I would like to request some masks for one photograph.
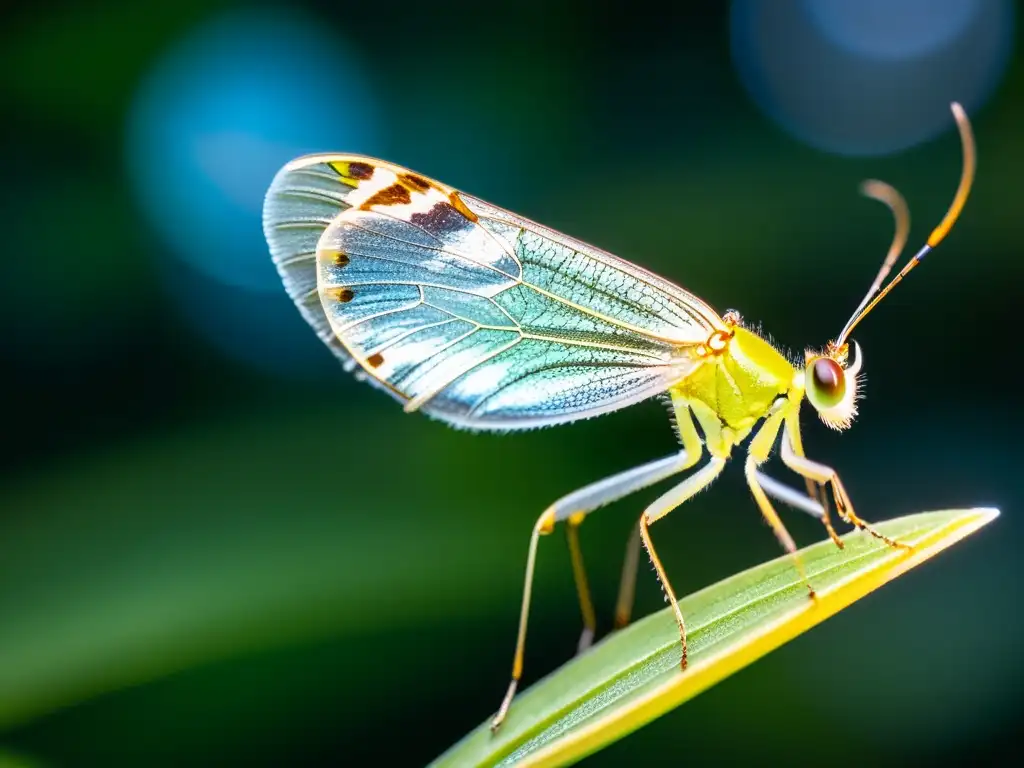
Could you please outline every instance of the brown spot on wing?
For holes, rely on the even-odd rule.
[[[410,222],[431,234],[441,234],[454,232],[472,226],[472,221],[462,214],[447,202],[442,201],[435,204],[425,213],[414,213],[410,218]]]
[[[379,353],[375,353],[367,358],[366,363],[374,368],[379,367],[384,361],[383,356]]]
[[[379,205],[384,206],[409,204],[411,201],[411,196],[409,190],[405,187],[399,184],[394,184],[381,190],[372,196],[359,207],[363,210],[369,210],[374,206]]]
[[[430,182],[423,178],[415,174],[409,173],[399,175],[399,181],[409,188],[420,192],[424,192],[431,188]]]
[[[332,259],[334,265],[341,267],[346,266],[350,261],[348,255],[342,252],[338,251],[333,254]]]
[[[342,174],[361,180],[365,180],[371,178],[374,172],[374,166],[363,162],[356,161],[348,163],[347,174]]]
[[[335,300],[342,303],[346,303],[352,300],[355,294],[350,288],[333,288],[328,291],[328,295]]]

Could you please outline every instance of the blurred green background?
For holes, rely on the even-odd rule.
[[[27,3],[7,4],[0,25],[0,130],[6,150],[0,295],[4,420],[0,477],[0,765],[423,765],[493,712],[507,684],[529,528],[550,500],[604,475],[671,452],[676,444],[662,405],[653,401],[591,422],[517,435],[474,435],[402,413],[390,399],[346,376],[294,310],[274,273],[259,226],[262,196],[276,168],[302,152],[336,150],[383,156],[638,262],[693,290],[722,312],[733,307],[795,352],[833,338],[869,284],[892,234],[889,213],[856,193],[863,177],[889,180],[909,199],[916,247],[943,215],[959,178],[960,150],[948,103],[960,99],[973,119],[980,155],[975,192],[950,239],[858,328],[868,378],[859,421],[841,437],[806,417],[807,452],[839,469],[860,513],[870,520],[953,506],[996,505],[1005,513],[993,527],[587,762],[594,765],[713,763],[896,765],[984,762],[1018,746],[1024,677],[1022,591],[1020,330],[1024,67],[1013,0],[797,0],[668,6],[545,0],[496,3],[255,3],[178,0]],[[657,527],[654,535],[677,590],[684,594],[779,553],[734,467],[714,487]],[[581,624],[562,535],[542,542],[527,656],[527,684],[571,657]],[[626,535],[656,488],[593,516],[581,533],[604,632],[608,629]],[[654,575],[641,569],[637,611],[661,607]],[[799,543],[823,538],[814,520],[782,512]]]

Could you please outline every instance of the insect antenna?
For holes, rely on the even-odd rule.
[[[871,299],[878,291],[883,281],[901,254],[908,239],[910,227],[910,216],[909,209],[903,197],[896,189],[884,182],[875,180],[867,180],[860,185],[862,194],[883,203],[889,207],[894,217],[895,231],[889,250],[875,279],[857,308],[852,314],[852,318],[858,317]],[[849,326],[839,337],[844,340],[852,326]]]
[[[901,195],[889,185],[878,181],[866,181],[861,188],[862,193],[885,204],[892,210],[896,225],[896,231],[890,248],[879,272],[864,298],[832,346],[837,350],[843,349],[850,334],[859,322],[932,250],[948,235],[962,211],[972,186],[976,165],[976,151],[972,130],[967,115],[959,103],[953,102],[951,108],[960,133],[963,155],[962,173],[957,191],[944,218],[932,232],[924,246],[880,292],[881,284],[895,263],[906,244],[910,221],[908,208]]]

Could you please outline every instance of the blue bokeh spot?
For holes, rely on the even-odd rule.
[[[836,154],[869,156],[891,154],[931,139],[954,126],[948,107],[952,101],[959,101],[972,114],[990,98],[1006,69],[1014,43],[1015,7],[1013,0],[733,0],[730,25],[732,56],[741,82],[759,108],[789,134],[818,149]]]
[[[262,234],[262,205],[267,188],[278,169],[293,157],[312,152],[337,150],[379,155],[380,141],[373,94],[344,41],[306,16],[284,10],[248,10],[232,11],[210,19],[180,38],[156,63],[139,88],[127,120],[127,169],[140,207],[159,242],[150,255],[157,257],[169,291],[188,319],[206,337],[233,356],[282,370],[303,364],[317,366],[332,359],[287,298]],[[168,252],[181,261],[168,264]],[[196,281],[206,279],[212,284],[200,287]]]
[[[856,55],[879,60],[900,60],[919,57],[940,49],[964,34],[970,24],[982,10],[979,6],[992,0],[852,0],[803,0],[808,18],[832,41]]]

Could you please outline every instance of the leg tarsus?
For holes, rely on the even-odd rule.
[[[855,512],[845,489],[836,472],[831,470],[831,480],[834,493],[837,498],[837,511],[844,520],[893,548],[913,551],[912,545],[897,541],[879,532],[869,523],[858,516]]]
[[[842,519],[890,546],[899,549],[913,550],[912,545],[897,541],[884,535],[854,513],[853,506],[845,489],[835,470],[798,454],[794,449],[790,440],[783,439],[781,456],[784,463],[795,472],[822,485],[827,484],[831,486],[837,512]]]
[[[886,536],[877,530],[869,523],[855,515],[852,510],[848,510],[846,513],[840,512],[841,517],[846,521],[856,527],[860,530],[883,542],[892,548],[913,551],[913,545],[896,540]]]
[[[490,728],[493,734],[499,729],[506,716],[517,689],[518,679],[513,678],[509,686],[500,706],[491,723]]]

